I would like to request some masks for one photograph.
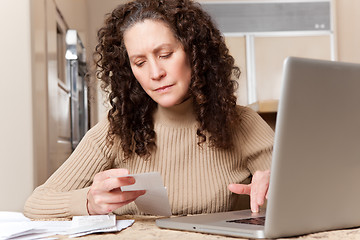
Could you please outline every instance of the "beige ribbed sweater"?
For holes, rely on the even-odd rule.
[[[41,218],[70,217],[76,215],[87,215],[86,203],[88,191],[95,173],[112,168],[127,168],[132,173],[138,173],[159,171],[168,190],[169,199],[173,214],[190,214],[226,211],[235,209],[238,201],[236,194],[232,194],[227,188],[227,184],[246,182],[255,170],[265,170],[270,168],[273,139],[273,131],[262,119],[258,114],[248,108],[238,106],[242,116],[238,128],[234,129],[235,149],[228,151],[210,148],[205,144],[201,147],[197,146],[198,139],[196,134],[197,122],[193,114],[192,102],[189,100],[168,110],[159,106],[154,116],[157,148],[149,160],[144,160],[136,156],[126,162],[122,161],[122,152],[117,148],[107,148],[105,142],[109,123],[107,119],[102,120],[88,132],[68,160],[42,185],[36,188],[25,204],[24,214],[31,218]],[[138,214],[137,208],[133,202],[114,211],[117,214]],[[242,169],[241,164],[245,159],[249,162]]]

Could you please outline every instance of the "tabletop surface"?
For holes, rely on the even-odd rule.
[[[165,239],[169,239],[173,240],[178,239],[190,239],[195,240],[199,239],[204,240],[215,240],[222,239],[226,240],[237,239],[241,238],[228,237],[224,236],[182,231],[163,229],[158,228],[154,221],[160,217],[148,216],[135,216],[127,215],[125,216],[118,216],[117,219],[120,220],[131,219],[135,220],[134,224],[130,227],[119,232],[114,233],[98,234],[93,234],[82,237],[77,239],[105,239],[114,240],[118,239],[135,240]],[[329,240],[348,239],[346,240],[358,239],[360,240],[360,228],[351,228],[353,229],[348,229],[324,232],[317,233],[291,238],[285,238],[288,239],[299,239],[314,240],[325,239]],[[69,238],[66,236],[57,236],[58,239],[75,239],[73,238]],[[58,219],[46,219],[49,220],[60,220]],[[66,219],[60,219],[63,220],[68,220]]]

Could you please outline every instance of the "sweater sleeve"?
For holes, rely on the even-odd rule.
[[[55,172],[44,184],[36,188],[32,194],[27,200],[24,207],[24,213],[27,217],[36,219],[43,218],[66,218],[78,215],[88,215],[87,208],[87,194],[92,182],[94,175],[99,172],[111,168],[113,160],[110,149],[106,146],[106,138],[109,124],[106,118],[88,131],[77,147],[71,155]]]
[[[262,119],[260,115],[251,109],[246,107],[242,107],[241,114],[241,143],[242,161],[245,161],[247,169],[253,174],[258,170],[262,170],[261,171],[270,169],[272,155],[274,136],[274,132],[268,124]]]

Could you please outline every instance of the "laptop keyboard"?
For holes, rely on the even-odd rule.
[[[265,217],[257,217],[253,218],[241,219],[233,220],[226,221],[229,222],[236,223],[247,224],[260,225],[264,226],[265,222]]]

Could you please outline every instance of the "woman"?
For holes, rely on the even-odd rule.
[[[135,0],[118,7],[107,17],[104,27],[99,30],[98,35],[99,42],[95,53],[98,70],[97,76],[102,82],[102,87],[108,94],[111,106],[107,119],[102,120],[88,132],[72,155],[49,179],[45,184],[37,188],[25,204],[25,214],[31,218],[58,217],[70,217],[76,215],[117,213],[115,214],[139,214],[133,200],[145,193],[144,191],[122,192],[119,187],[135,183],[132,177],[113,177],[134,173],[158,171],[162,176],[168,192],[173,214],[194,214],[198,213],[226,211],[236,208],[237,195],[230,192],[250,195],[250,203],[252,211],[257,212],[266,197],[269,180],[269,171],[273,138],[273,132],[263,120],[254,112],[246,107],[236,106],[236,98],[234,94],[236,83],[231,77],[238,77],[240,73],[228,51],[223,38],[208,16],[197,3],[187,0]]]

